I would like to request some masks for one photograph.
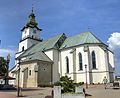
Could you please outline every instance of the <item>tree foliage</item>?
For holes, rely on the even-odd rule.
[[[62,93],[70,92],[74,92],[75,90],[75,86],[82,86],[80,85],[84,84],[84,82],[74,83],[74,80],[70,79],[72,78],[67,76],[62,76],[59,81],[54,84],[55,86],[59,86],[63,87]]]
[[[7,64],[6,60],[2,57],[0,57],[0,76],[5,76],[5,75],[7,71]]]

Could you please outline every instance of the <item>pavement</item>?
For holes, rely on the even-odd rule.
[[[86,98],[120,98],[120,88],[118,89],[112,89],[114,88],[110,85],[107,86],[107,89],[104,89],[104,85],[89,85],[87,90],[86,88],[86,94],[87,94]],[[46,87],[44,88],[32,88],[22,89],[22,91],[20,93],[21,97],[19,97],[20,98],[52,98],[51,94],[52,88]],[[15,91],[0,91],[0,98],[18,98],[18,97],[16,97],[17,92]]]
[[[109,84],[105,90],[104,85],[96,85],[91,87],[90,86],[87,90],[86,88],[86,93],[89,95],[85,98],[120,98],[120,88],[116,89],[115,89],[110,85]]]
[[[16,98],[16,95],[5,92],[0,92],[0,98]]]

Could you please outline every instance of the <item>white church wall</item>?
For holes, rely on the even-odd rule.
[[[84,52],[84,48],[83,46],[79,46],[75,47],[76,49],[76,75],[77,79],[76,79],[77,81],[75,82],[82,82],[86,83],[85,72],[85,64],[87,64],[87,73],[88,71],[87,75],[88,81],[86,82],[91,83],[102,83],[102,81],[104,77],[104,76],[108,77],[108,82],[109,80],[109,75],[107,71],[108,62],[107,58],[106,53],[100,46],[94,45],[89,45],[89,52]],[[71,77],[73,78],[71,79],[75,79],[73,77],[73,57],[72,53],[69,53],[73,50],[69,48],[70,49],[61,50],[61,61],[60,63],[62,67],[62,76],[67,75]],[[94,51],[96,56],[96,69],[92,69],[91,55],[92,51]],[[79,59],[78,54],[81,53],[82,55],[83,66],[83,70],[79,70]],[[69,74],[66,74],[66,62],[65,57],[68,56],[69,60],[69,70],[70,70]],[[112,59],[112,55],[111,53],[111,57]],[[89,62],[87,61],[90,60]]]
[[[23,45],[25,50],[26,48],[27,50],[27,42],[29,41],[25,40],[19,43],[19,51],[17,52],[21,52],[22,50]]]
[[[40,31],[35,28],[34,29],[29,27],[27,29],[26,27],[22,33],[22,39],[26,39],[24,38],[29,37],[35,36],[33,37],[39,39],[40,33]],[[35,34],[33,30],[37,31],[35,32]]]
[[[85,64],[87,64],[88,65],[88,55],[87,52],[84,52],[84,47],[83,46],[78,46],[78,47],[76,47],[76,76],[77,76],[77,81],[76,81],[78,83],[78,82],[83,82],[86,83],[86,78],[85,78]],[[83,65],[82,66],[83,66],[83,70],[79,70],[79,53],[81,53],[82,54],[82,63]],[[89,67],[87,66],[87,70],[89,70]],[[87,80],[89,80],[87,79]],[[88,77],[89,78],[89,77]],[[88,82],[89,82],[89,81]]]
[[[45,53],[52,61],[53,59],[53,50],[52,50],[45,51]]]
[[[22,33],[22,39],[26,38],[29,34],[29,29],[25,29]]]
[[[72,80],[73,78],[73,57],[72,53],[69,53],[73,50],[71,49],[65,49],[67,50],[62,50],[61,53],[61,58],[62,72],[62,76],[69,75],[67,76],[71,77]],[[67,55],[69,59],[69,73],[66,73],[66,59]]]
[[[96,56],[96,65],[97,69],[94,70],[93,68],[92,71],[106,71],[106,67],[105,58],[106,60],[105,55],[105,51],[101,48],[98,46],[90,46],[89,48],[90,54],[90,58],[91,56],[92,51],[94,51]],[[92,60],[92,59],[91,58],[91,60]],[[91,63],[91,65],[92,65],[92,64]],[[91,68],[92,68],[92,67],[91,66]]]
[[[58,50],[52,49],[51,50],[45,51],[45,53],[52,61],[53,59],[54,64],[53,62],[53,70],[52,68],[53,72],[53,83],[58,81],[60,76],[59,73],[59,67],[58,63],[59,59],[59,55]]]
[[[109,55],[109,64],[114,68],[115,67],[114,64],[114,56],[112,52],[110,51],[108,51]]]
[[[34,36],[34,38],[39,39],[40,33],[40,31],[35,28],[33,29],[34,28],[29,28],[29,34],[30,36]],[[36,32],[34,32],[35,29]]]
[[[105,75],[108,79],[109,82],[109,77],[107,71],[106,73],[108,65],[108,61],[106,56],[106,52],[101,48],[98,46],[91,46],[89,47],[90,53],[91,56],[92,51],[95,51],[96,57],[96,65],[97,69],[91,69],[92,73],[92,82],[95,83],[102,83],[102,81]]]

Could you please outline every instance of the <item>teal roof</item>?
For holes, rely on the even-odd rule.
[[[31,61],[36,60],[43,61],[52,62],[52,61],[45,53],[41,52],[35,52],[35,53],[28,55],[25,60],[22,60],[22,62]]]
[[[26,62],[28,59],[28,61],[32,60],[36,60],[49,61],[49,62],[53,60],[48,59],[50,58],[48,57],[47,56],[47,55],[43,53],[45,51],[51,49],[63,49],[76,46],[86,44],[102,44],[106,45],[95,36],[92,33],[88,32],[84,32],[86,33],[81,33],[77,35],[70,37],[66,38],[64,33],[56,36],[45,41],[41,42],[37,43],[39,44],[34,45],[21,54],[18,58],[27,57]]]
[[[64,34],[65,33],[58,35],[45,41],[41,42],[37,43],[39,44],[34,45],[30,48],[28,49],[18,57],[20,58],[26,56],[30,54],[31,54],[35,53],[39,51],[43,51],[48,50],[54,48],[55,49],[59,49],[58,45],[56,44],[59,40]]]
[[[91,33],[89,32],[83,32],[85,33],[81,33],[71,37],[68,37],[64,42],[60,48],[61,49],[75,46],[85,44],[95,44],[102,43],[103,45],[103,42],[101,41],[95,36]]]

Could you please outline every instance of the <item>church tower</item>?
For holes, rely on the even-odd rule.
[[[19,43],[19,51],[17,52],[22,52],[27,49],[31,47],[32,45],[37,44],[37,43],[42,41],[39,36],[40,36],[40,31],[41,31],[43,30],[38,27],[38,23],[36,22],[35,17],[33,10],[33,9],[32,7],[32,11],[30,15],[29,16],[28,22],[26,24],[21,31],[22,31],[22,38]]]

